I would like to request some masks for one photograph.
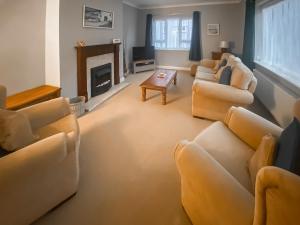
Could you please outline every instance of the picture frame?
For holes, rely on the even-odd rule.
[[[220,35],[220,24],[207,24],[207,35],[211,36],[215,36]]]
[[[83,8],[83,27],[86,28],[109,29],[113,29],[114,25],[114,12],[107,11],[84,5]]]

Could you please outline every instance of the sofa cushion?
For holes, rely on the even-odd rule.
[[[33,134],[30,123],[28,119],[23,113],[1,109],[0,110],[0,146],[7,151],[14,151],[24,147],[33,143],[36,139],[36,138]]]
[[[232,67],[228,66],[224,68],[221,75],[219,82],[221,84],[226,85],[230,85],[231,78],[232,72],[231,68]]]
[[[227,63],[227,59],[224,58],[219,64],[219,68],[220,67],[226,66]]]
[[[197,144],[201,146],[225,168],[234,178],[238,180],[241,185],[251,192],[252,192],[252,185],[248,170],[248,163],[249,159],[253,156],[254,152],[248,145],[243,142],[232,133],[222,122],[219,121],[214,123],[198,135],[194,140]]]
[[[215,81],[216,79],[217,81],[221,79],[220,78],[224,69],[226,68],[224,67],[220,67],[218,71],[217,72],[214,77],[215,77]]]
[[[253,76],[253,74],[246,66],[241,63],[239,63],[235,65],[232,70],[231,84],[230,85],[237,88],[244,90],[248,90],[249,88],[249,86]]]
[[[220,60],[216,60],[216,63],[213,69],[212,69],[214,72],[214,74],[217,73],[217,72],[220,68],[221,67],[220,64]]]
[[[77,130],[76,126],[76,116],[72,114],[69,115],[64,117],[63,118],[56,121],[43,127],[36,130],[35,133],[39,135],[40,139],[43,139],[53,135],[61,132],[68,133],[73,132],[71,131]]]
[[[9,152],[4,149],[0,147],[0,158],[4,157],[11,153],[12,152]]]
[[[258,171],[262,168],[266,166],[272,166],[273,164],[275,154],[276,140],[271,134],[268,134],[263,137],[259,146],[252,157],[249,161],[249,171],[251,178],[253,188],[253,192],[255,192],[255,186],[256,178]]]
[[[279,141],[277,149],[277,155],[275,163],[275,165],[279,167],[290,171],[300,176],[300,124],[299,120],[295,117],[294,119],[290,125],[284,130],[283,131],[279,139]]]
[[[229,66],[234,67],[236,64],[241,63],[241,59],[237,57],[233,56],[235,55],[230,55],[228,58],[226,66]]]
[[[200,71],[201,72],[213,74],[215,73],[214,69],[202,66],[198,66],[197,68],[197,72]]]
[[[208,73],[197,71],[195,78],[197,79],[209,81],[213,81],[215,82],[216,80],[214,74],[210,73]]]
[[[76,143],[78,139],[79,141],[79,134],[76,119],[76,117],[73,113],[63,118],[36,130],[35,129],[35,133],[39,135],[40,139],[44,139],[53,135],[63,132],[67,134],[67,140],[68,150],[72,150],[75,149]]]

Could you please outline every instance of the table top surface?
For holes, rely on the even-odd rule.
[[[55,92],[60,91],[61,88],[48,85],[44,85],[42,86],[24,91],[11,96],[8,96],[6,102],[6,108],[9,109],[18,107],[23,105],[29,102],[34,101],[45,96]]]
[[[169,86],[172,81],[176,77],[177,71],[173,70],[157,70],[146,80],[140,85],[141,87],[150,88],[165,88]],[[160,72],[165,74],[165,77],[159,77]]]

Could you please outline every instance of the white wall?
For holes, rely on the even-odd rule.
[[[245,3],[243,0],[241,3],[235,4],[229,4],[207,5],[191,7],[170,8],[166,8],[143,10],[139,13],[139,31],[138,35],[139,45],[144,45],[145,39],[145,34],[146,14],[152,13],[154,17],[157,16],[173,14],[188,15],[192,16],[193,11],[201,11],[201,30],[202,46],[203,58],[211,58],[211,51],[221,51],[218,47],[220,40],[226,40],[234,43],[232,50],[235,54],[240,55],[242,54],[244,33],[245,11]],[[157,65],[183,67],[190,67],[192,63],[189,60],[189,51],[156,51]],[[207,24],[220,24],[220,36],[207,36]]]
[[[45,36],[45,80],[46,84],[55,86],[60,87],[60,66],[59,31],[59,8],[60,0],[47,0],[46,7],[46,13]]]
[[[73,97],[77,95],[77,70],[76,51],[75,47],[78,40],[84,40],[87,45],[104,44],[111,43],[113,38],[118,38],[123,40],[123,7],[122,0],[60,0],[60,68],[62,92],[63,96]],[[92,7],[114,12],[114,29],[103,29],[83,28],[82,24],[83,16],[83,5],[85,4]],[[120,75],[123,76],[123,51],[121,46],[120,57]]]
[[[132,47],[139,45],[138,44],[138,35],[137,35],[139,31],[138,29],[139,9],[123,4],[123,36],[125,47],[125,52],[126,62],[130,70],[132,71]]]
[[[1,2],[0,13],[0,32],[1,30],[0,41],[1,45],[0,52],[0,69],[1,67],[0,83],[7,87],[9,95],[31,88],[45,84],[45,22],[46,0],[5,0]]]

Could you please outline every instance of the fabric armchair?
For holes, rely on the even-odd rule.
[[[67,102],[64,98],[58,98],[49,101],[34,105],[30,107],[18,110],[28,117],[33,133],[39,138],[34,143],[0,158],[0,197],[1,201],[0,210],[0,224],[11,225],[28,225],[77,192],[79,180],[79,159],[78,159],[80,140],[80,132],[77,120],[75,115],[71,114],[70,108]]]
[[[232,225],[250,225],[252,222],[254,211],[254,196],[246,189],[205,150],[200,146],[193,142],[186,142],[181,148],[177,148],[175,152],[176,163],[181,177],[182,199],[182,203],[190,218],[192,219],[193,225],[213,224]]]
[[[285,170],[271,166],[264,167],[260,169],[256,177],[255,190],[253,188],[248,168],[248,162],[254,154],[263,136],[267,134],[271,134],[278,137],[282,132],[282,128],[243,108],[239,107],[232,107],[226,116],[224,122],[218,121],[202,131],[193,141],[183,141],[178,144],[175,150],[175,159],[181,180],[181,197],[183,206],[194,225],[210,224],[235,225],[297,225],[300,220],[300,177]]]
[[[300,177],[288,171],[275,167],[265,167],[260,170],[257,176],[256,184],[255,203],[255,214],[254,221],[253,225],[295,225],[299,223],[300,219],[300,213],[299,215],[300,207]]]

